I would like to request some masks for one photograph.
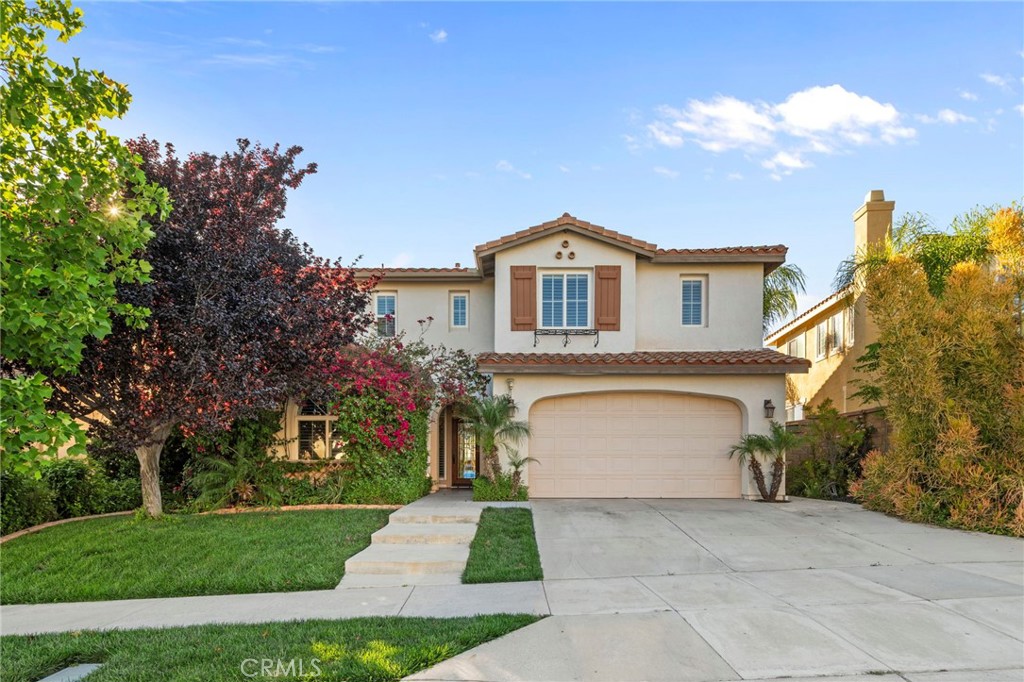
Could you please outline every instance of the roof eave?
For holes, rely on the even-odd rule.
[[[743,375],[756,374],[761,375],[798,373],[803,374],[809,372],[809,363],[778,364],[718,365],[604,365],[558,364],[524,364],[478,363],[478,371],[502,374],[545,374],[568,375],[725,375]]]

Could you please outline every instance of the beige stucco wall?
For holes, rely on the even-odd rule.
[[[636,291],[639,295],[636,301],[637,337],[637,350],[734,350],[762,348],[763,264],[708,265],[647,263],[641,262],[637,265]],[[681,299],[681,279],[685,276],[705,276],[707,280],[707,300],[706,326],[682,326]]]
[[[574,353],[597,352],[607,353],[630,352],[635,350],[636,326],[636,280],[635,275],[636,257],[633,252],[566,230],[500,252],[495,255],[494,300],[494,336],[496,352],[561,352]],[[539,299],[541,291],[539,277],[546,271],[586,271],[590,273],[590,315],[593,316],[593,268],[597,265],[621,265],[621,308],[620,331],[600,331],[598,347],[593,346],[594,338],[584,336],[572,338],[568,347],[563,347],[563,337],[553,336],[541,337],[535,348],[533,332],[511,332],[511,316],[510,269],[511,265],[536,265],[538,273],[537,293],[538,297],[537,311],[539,327],[541,310]],[[568,259],[569,252],[575,253],[575,259]],[[561,247],[563,241],[569,241],[569,247]],[[555,257],[561,251],[562,259]]]
[[[740,409],[743,433],[768,433],[770,422],[764,417],[763,408],[764,400],[771,399],[775,405],[785,404],[785,380],[784,375],[610,375],[517,375],[495,374],[494,379],[494,393],[499,394],[510,393],[516,402],[519,418],[528,419],[532,406],[539,400],[556,396],[598,391],[662,391],[684,393],[726,399],[735,403]],[[744,469],[741,490],[745,497],[759,498],[748,471]],[[518,446],[520,455],[529,456],[529,441]],[[514,380],[510,390],[508,379]]]
[[[404,332],[410,340],[422,337],[423,341],[431,345],[443,344],[447,347],[461,349],[474,353],[490,351],[494,346],[494,283],[491,279],[475,282],[408,282],[383,280],[374,291],[385,293],[396,293],[396,329]],[[468,328],[451,328],[450,297],[451,292],[469,292]],[[429,317],[434,317],[430,323],[421,327],[417,320],[425,320]]]

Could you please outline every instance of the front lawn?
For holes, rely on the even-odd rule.
[[[160,629],[97,632],[93,631],[0,638],[0,678],[7,682],[33,682],[66,667],[82,663],[104,663],[100,669],[88,677],[89,682],[219,682],[272,677],[285,680],[314,679],[319,681],[396,680],[538,620],[533,615],[493,615],[472,617],[439,619],[386,617],[242,625],[209,625]]]
[[[491,507],[483,510],[475,537],[470,546],[470,554],[462,579],[463,583],[485,583],[541,580],[543,576],[535,536],[532,513],[528,508],[499,508]]]
[[[0,552],[0,604],[39,603],[326,589],[334,588],[344,573],[344,560],[368,546],[371,534],[387,523],[389,510],[356,509],[325,511],[258,512],[237,514],[168,516],[156,521],[122,517],[74,522],[30,534],[5,543]]]

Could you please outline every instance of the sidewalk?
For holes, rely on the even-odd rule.
[[[467,585],[430,585],[376,588],[358,588],[300,592],[124,600],[54,604],[0,606],[0,635],[15,635],[95,629],[100,630],[182,626],[218,623],[250,623],[318,619],[339,619],[370,616],[417,616],[448,617],[508,613],[527,613],[545,615],[550,614],[542,582],[532,582]]]

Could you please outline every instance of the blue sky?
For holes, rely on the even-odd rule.
[[[808,300],[827,295],[837,263],[852,250],[852,215],[868,190],[882,188],[900,212],[922,211],[944,226],[952,216],[977,204],[1007,203],[1024,195],[1022,90],[1024,7],[1021,3],[479,4],[185,3],[83,3],[87,28],[69,44],[52,50],[57,59],[80,55],[83,64],[128,84],[135,98],[128,116],[108,127],[124,138],[144,133],[185,150],[225,151],[237,137],[300,146],[320,170],[291,195],[285,224],[323,255],[392,265],[435,266],[472,263],[472,245],[568,213],[668,248],[783,243],[808,276]]]

